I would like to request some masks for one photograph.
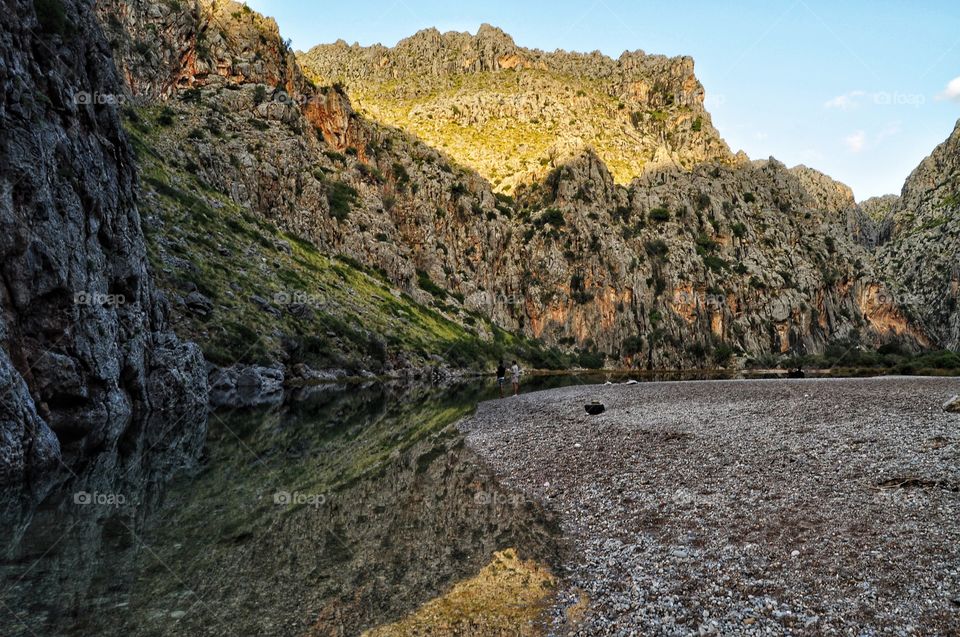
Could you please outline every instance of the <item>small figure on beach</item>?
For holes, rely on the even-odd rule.
[[[511,365],[512,383],[513,390],[515,397],[519,392],[521,370],[516,360],[514,360]]]
[[[504,388],[506,381],[506,369],[504,361],[500,359],[496,372],[497,382],[499,389],[501,399],[504,398]]]

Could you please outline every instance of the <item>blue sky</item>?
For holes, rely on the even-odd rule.
[[[526,2],[491,0],[463,2],[404,0],[368,0],[356,3],[291,0],[248,0],[250,7],[277,19],[282,33],[298,50],[339,39],[369,45],[378,42],[389,46],[425,27],[474,32],[483,21],[505,29],[520,46],[550,50],[600,51],[616,58],[624,49],[694,57],[714,123],[733,150],[744,149],[753,159],[773,156],[790,166],[803,162],[851,185],[858,199],[900,190],[904,179],[920,160],[949,135],[960,113],[960,4],[954,0],[914,2],[884,0],[835,2],[808,0],[721,2],[657,2],[621,0]]]

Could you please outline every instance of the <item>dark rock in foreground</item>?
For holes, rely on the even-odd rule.
[[[162,473],[198,455],[206,427],[205,399],[206,385],[199,349],[170,336],[147,267],[146,252],[134,195],[135,157],[120,124],[118,104],[124,99],[111,54],[89,3],[72,0],[50,3],[4,0],[0,14],[0,83],[3,87],[0,109],[0,269],[4,283],[0,288],[0,515],[17,512],[43,498],[60,482],[78,476],[85,480],[127,475],[147,477],[155,468],[146,459],[157,456]]]

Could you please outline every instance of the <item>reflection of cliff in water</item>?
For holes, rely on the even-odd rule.
[[[45,504],[18,538],[10,539],[3,566],[5,589],[2,597],[4,634],[208,635],[235,634],[292,635],[349,635],[399,617],[487,564],[494,550],[514,545],[530,556],[550,560],[554,552],[552,531],[538,507],[503,494],[466,448],[451,422],[471,410],[479,391],[376,388],[314,389],[311,395],[274,410],[211,415],[205,455],[198,471],[173,482],[162,495],[146,487],[123,506],[74,504],[71,496]]]

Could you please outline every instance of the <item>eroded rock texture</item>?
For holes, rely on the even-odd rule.
[[[0,409],[3,510],[10,513],[21,502],[42,497],[59,480],[75,474],[106,477],[172,468],[198,453],[205,430],[205,375],[199,350],[165,333],[163,309],[151,285],[135,199],[135,161],[119,121],[117,104],[122,93],[110,52],[88,2],[40,2],[8,0],[0,8],[0,82],[3,86],[0,110],[0,269],[4,281],[0,291]],[[146,457],[162,459],[153,466]]]

